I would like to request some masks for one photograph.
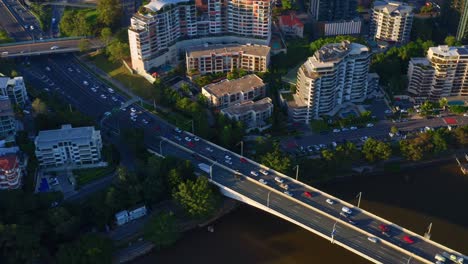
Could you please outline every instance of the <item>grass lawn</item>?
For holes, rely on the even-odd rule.
[[[78,186],[82,186],[93,181],[108,175],[114,171],[116,167],[110,166],[106,167],[94,168],[90,169],[74,170],[73,173],[75,176],[77,183]]]
[[[145,99],[152,99],[156,97],[156,92],[152,84],[148,82],[145,78],[135,74],[131,74],[123,64],[110,62],[104,54],[98,54],[90,57],[90,59],[93,63],[104,71],[108,73],[111,77],[116,79],[123,84],[129,88],[137,95]]]

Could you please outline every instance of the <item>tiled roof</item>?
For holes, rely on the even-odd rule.
[[[5,171],[13,169],[17,166],[17,158],[15,154],[6,154],[8,155],[0,156],[0,169]]]
[[[304,25],[295,15],[291,14],[289,15],[284,15],[280,17],[280,23],[284,25],[290,26],[290,27],[294,26],[303,27]]]

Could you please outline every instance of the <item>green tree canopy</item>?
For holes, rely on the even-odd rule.
[[[280,172],[285,173],[289,173],[291,169],[291,163],[290,158],[282,153],[278,144],[275,144],[274,147],[273,151],[267,153],[262,157],[261,158],[261,163],[266,166]]]
[[[118,62],[128,57],[129,57],[130,53],[128,44],[117,41],[113,41],[110,45],[107,46],[106,52],[112,62]]]
[[[153,243],[157,248],[161,248],[169,246],[175,243],[180,236],[180,231],[176,223],[176,219],[173,213],[161,213],[152,217],[144,228],[145,238]]]
[[[109,239],[99,235],[95,234],[86,234],[81,236],[77,241],[60,246],[58,251],[56,255],[56,262],[59,264],[95,264],[112,263],[112,243]]]
[[[206,177],[200,176],[194,181],[190,180],[180,183],[178,187],[178,191],[173,194],[174,199],[183,207],[190,216],[197,217],[205,217],[210,215],[214,210],[217,202],[217,198]]]
[[[112,32],[111,28],[107,27],[106,27],[101,30],[100,37],[101,40],[106,46],[109,45],[110,42],[112,38]]]
[[[383,142],[381,142],[371,138],[368,138],[364,144],[362,149],[362,153],[366,159],[370,162],[374,162],[380,160],[385,160],[389,159],[392,153],[391,147],[387,144]]]
[[[36,98],[32,103],[32,107],[34,111],[38,114],[47,114],[47,107],[45,103],[41,101],[41,99],[40,98]]]
[[[121,16],[122,12],[121,2],[118,0],[99,0],[98,3],[97,7],[98,15],[98,21],[108,27],[112,27],[118,23]]]

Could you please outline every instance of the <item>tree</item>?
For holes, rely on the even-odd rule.
[[[16,70],[12,70],[11,73],[11,77],[17,77],[18,76],[18,72]]]
[[[390,134],[391,133],[395,135],[398,134],[399,131],[397,127],[396,126],[392,126],[390,130]]]
[[[273,151],[265,154],[261,159],[261,163],[268,167],[269,167],[277,171],[284,173],[286,173],[290,171],[291,163],[290,158],[287,156],[283,155],[280,149],[278,144],[275,144],[274,147]]]
[[[84,52],[88,50],[90,47],[90,41],[88,39],[84,38],[80,39],[80,40],[78,44],[78,47],[80,52]]]
[[[403,140],[401,141],[400,142],[400,150],[404,157],[408,160],[417,161],[422,159],[423,157],[423,150],[420,145],[412,144],[412,142],[408,140]]]
[[[46,114],[47,112],[47,107],[45,103],[40,100],[42,99],[36,98],[32,103],[32,107],[34,111],[38,114]]]
[[[195,217],[205,217],[210,215],[214,210],[217,202],[217,198],[206,177],[200,175],[195,181],[187,180],[179,184],[178,189],[173,195],[174,199],[181,205],[190,216]]]
[[[117,0],[99,0],[97,5],[98,19],[99,22],[109,27],[113,26],[117,24],[118,20],[121,16],[122,11],[121,2]]]
[[[0,31],[0,44],[5,43],[13,42],[14,40],[8,36],[8,35],[7,31],[6,31],[2,29]]]
[[[386,143],[375,140],[376,139],[368,138],[364,144],[362,149],[362,153],[366,159],[370,162],[374,162],[380,160],[386,160],[390,157],[392,152],[390,146]]]
[[[112,42],[108,47],[107,45],[106,53],[108,54],[109,58],[112,62],[118,62],[128,57],[130,53],[128,44],[117,41]]]
[[[147,224],[144,229],[145,237],[147,240],[152,242],[158,249],[169,246],[173,244],[177,241],[180,236],[180,231],[176,223],[176,219],[173,213],[159,213],[151,218]]]
[[[458,41],[456,39],[454,36],[447,36],[444,41],[445,44],[449,46],[458,46],[462,44]]]
[[[112,32],[111,28],[107,27],[106,27],[101,30],[100,37],[101,40],[106,46],[109,45],[110,42],[112,38]]]
[[[81,236],[78,240],[74,242],[61,245],[56,255],[56,262],[59,264],[68,264],[72,263],[81,264],[91,264],[112,263],[112,243],[109,239],[99,235],[95,234],[86,234]]]
[[[459,145],[463,147],[464,147],[468,146],[468,126],[464,126],[460,127],[457,127],[454,131],[453,133],[458,144]]]
[[[448,105],[448,101],[447,98],[444,97],[439,100],[439,105],[441,109],[442,107],[444,111]]]
[[[61,20],[59,25],[61,33],[70,36],[86,36],[91,35],[93,26],[86,18],[86,14],[82,12],[73,11],[71,12],[65,12]]]
[[[146,203],[153,204],[160,201],[167,193],[167,185],[164,176],[161,172],[160,165],[160,161],[158,157],[154,156],[150,156],[147,160],[144,173],[146,177],[143,182],[143,193]]]

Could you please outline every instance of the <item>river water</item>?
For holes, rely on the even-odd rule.
[[[185,234],[173,247],[153,252],[134,261],[133,264],[166,263],[193,263],[218,264],[239,263],[243,264],[254,263],[294,264],[299,263],[369,263],[365,260],[303,229],[281,219],[247,205],[243,205],[236,210],[214,223],[215,233],[208,233],[205,228],[194,230]],[[442,164],[404,171],[399,173],[355,178],[326,184],[317,187],[355,204],[357,193],[362,192],[361,207],[393,222],[420,234],[424,233],[429,223],[433,222],[432,239],[465,254],[468,254],[468,176],[463,176],[454,162],[449,164]]]

